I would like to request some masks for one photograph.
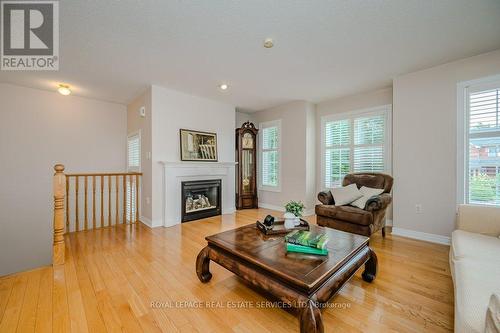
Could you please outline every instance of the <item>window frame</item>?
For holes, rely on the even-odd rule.
[[[141,130],[137,130],[137,131],[130,132],[127,136],[126,143],[126,162],[127,172],[141,172],[142,161],[142,143]],[[137,167],[130,167],[129,162],[129,146],[128,148],[129,140],[133,137],[135,137],[136,135],[139,139],[139,166]]]
[[[357,147],[362,147],[377,146],[372,144],[355,145],[354,138],[354,123],[357,118],[367,117],[381,114],[385,116],[384,151],[384,172],[392,175],[392,104],[388,104],[375,107],[350,111],[342,113],[337,113],[325,115],[321,117],[320,142],[321,165],[320,180],[321,188],[329,188],[325,182],[326,174],[326,125],[328,122],[344,120],[349,120],[350,130],[350,144],[338,147],[349,147],[350,153],[350,168],[349,173],[354,172],[354,149]]]
[[[259,123],[259,137],[258,162],[259,171],[258,182],[258,190],[262,191],[277,192],[281,192],[282,159],[282,155],[281,151],[282,147],[282,128],[281,124],[282,122],[281,118],[276,120],[268,121]],[[261,171],[264,169],[262,164],[263,160],[262,156],[264,151],[277,151],[278,157],[278,169],[277,171],[278,175],[277,186],[263,185],[262,180],[263,173]],[[278,137],[278,145],[276,149],[263,149],[263,138],[264,128],[277,127]]]
[[[495,87],[500,87],[500,75],[493,75],[477,79],[465,81],[457,83],[457,177],[456,182],[457,188],[456,199],[457,205],[462,204],[469,204],[469,144],[470,140],[469,133],[469,110],[470,102],[469,98],[471,93],[489,89]],[[475,202],[474,205],[485,206],[492,206],[499,207],[500,205]]]

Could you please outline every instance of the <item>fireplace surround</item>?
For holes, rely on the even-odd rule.
[[[155,226],[161,225],[168,227],[180,224],[182,220],[182,212],[181,195],[182,191],[181,184],[183,181],[208,180],[221,179],[221,215],[235,213],[235,162],[191,162],[169,161],[161,161],[160,163],[163,167],[163,176],[161,184],[153,183],[153,185],[162,188],[162,203],[160,211],[155,211],[154,208],[159,206],[153,206],[154,215],[155,217],[157,212],[161,213],[159,220],[153,218],[152,225]]]
[[[181,218],[181,222],[186,222],[213,216],[220,215],[222,210],[221,207],[221,199],[222,179],[212,179],[210,180],[205,180],[183,181],[181,183],[181,209],[182,213]]]

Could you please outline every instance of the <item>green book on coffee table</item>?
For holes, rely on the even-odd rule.
[[[285,241],[288,243],[320,249],[325,249],[328,241],[328,237],[326,233],[320,233],[309,231],[299,230],[295,230],[285,236]]]
[[[308,254],[323,255],[327,255],[329,251],[325,248],[326,249],[319,249],[306,246],[303,246],[289,243],[285,243],[287,252],[292,252]]]

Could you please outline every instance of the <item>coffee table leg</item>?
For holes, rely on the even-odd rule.
[[[300,333],[323,333],[324,331],[322,320],[321,312],[311,300],[309,300],[304,308],[302,308],[299,319],[300,323]]]
[[[377,257],[374,251],[370,248],[370,256],[369,260],[365,263],[365,269],[362,275],[363,280],[367,282],[371,282],[375,279],[377,272]]]
[[[209,252],[210,250],[208,246],[201,250],[197,257],[196,264],[196,272],[198,277],[200,281],[204,283],[208,282],[212,278],[212,274],[209,271],[209,263],[210,261],[209,256]]]

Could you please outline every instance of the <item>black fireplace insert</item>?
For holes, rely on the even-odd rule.
[[[182,222],[186,222],[213,216],[220,215],[221,213],[221,179],[214,180],[181,181],[182,191],[182,196],[181,200],[182,210]]]

